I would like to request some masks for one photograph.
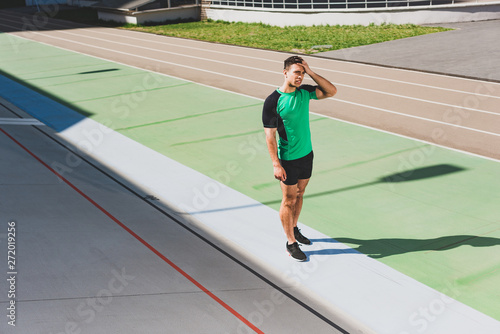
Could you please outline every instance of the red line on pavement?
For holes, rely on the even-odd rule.
[[[240,320],[257,333],[265,333],[258,328],[219,298],[170,260],[161,253],[138,235],[106,210],[69,181],[47,164],[4,130],[0,128],[0,131],[4,134],[24,150],[58,177],[102,212],[148,248],[159,257],[167,263],[187,279],[205,293]]]

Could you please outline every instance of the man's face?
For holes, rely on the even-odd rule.
[[[301,84],[304,77],[304,67],[298,64],[294,64],[289,67],[288,71],[284,70],[285,79],[290,87],[294,87],[298,88]]]

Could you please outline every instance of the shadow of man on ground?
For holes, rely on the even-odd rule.
[[[500,238],[466,235],[457,235],[455,236],[448,236],[430,239],[414,239],[392,238],[387,238],[367,240],[341,237],[334,240],[347,244],[357,251],[367,255],[373,258],[381,258],[389,256],[403,254],[411,252],[428,251],[445,251],[463,246],[482,247],[500,246]]]

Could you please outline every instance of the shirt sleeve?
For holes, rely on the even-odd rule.
[[[263,126],[267,128],[278,128],[278,122],[277,105],[280,94],[276,91],[266,98],[263,106],[262,117]]]
[[[316,90],[317,86],[309,85],[302,85],[298,88],[301,89],[306,90],[309,94],[309,99],[313,99],[318,100],[316,93]]]

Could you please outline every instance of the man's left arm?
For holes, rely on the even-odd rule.
[[[305,60],[302,60],[302,64],[301,64],[304,68],[305,73],[309,75],[313,79],[317,85],[316,90],[316,95],[318,99],[323,99],[327,98],[332,97],[337,93],[337,88],[329,81],[318,74],[311,70],[309,66]]]

